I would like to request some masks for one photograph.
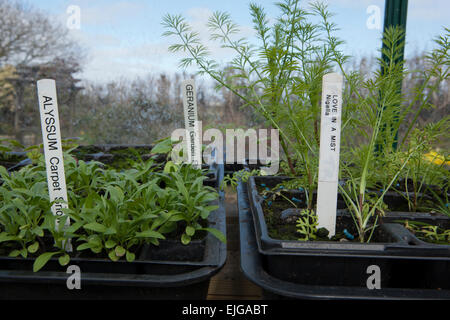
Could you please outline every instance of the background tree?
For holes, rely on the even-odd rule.
[[[67,103],[73,100],[74,96],[79,89],[75,84],[79,81],[73,76],[81,70],[80,62],[83,56],[83,52],[77,43],[71,39],[66,28],[46,15],[21,1],[7,0],[0,0],[0,111],[2,115],[2,124],[0,128],[1,132],[14,135],[18,140],[23,142],[23,133],[36,131],[36,123],[37,115],[35,111],[35,83],[39,78],[50,77],[57,80],[60,99],[61,104],[70,111],[67,119],[69,131],[73,132],[72,128],[73,110]]]
[[[80,56],[80,46],[68,36],[68,29],[62,26],[48,16],[21,1],[5,0],[0,0],[0,64],[25,65],[29,65],[35,63],[46,63],[58,57],[62,58],[79,60]]]

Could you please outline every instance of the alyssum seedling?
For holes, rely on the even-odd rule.
[[[0,253],[9,256],[36,257],[33,271],[38,271],[53,257],[58,257],[60,265],[67,265],[77,252],[89,251],[100,257],[105,256],[114,261],[124,258],[128,261],[134,261],[144,244],[157,246],[161,240],[168,238],[178,239],[187,246],[192,240],[204,236],[201,232],[209,232],[225,242],[224,234],[206,224],[210,213],[219,207],[210,203],[218,198],[217,190],[202,184],[205,179],[204,171],[185,164],[178,165],[169,160],[162,164],[150,159],[146,161],[136,161],[129,169],[118,171],[95,161],[87,162],[73,158],[69,149],[64,156],[69,208],[62,209],[63,215],[56,218],[52,213],[47,189],[45,164],[42,153],[38,158],[34,153],[34,164],[26,166],[19,170],[9,173],[5,168],[0,166],[1,183],[0,188]],[[164,147],[166,140],[152,149],[153,154],[163,153],[168,155],[172,149]],[[75,250],[71,253],[66,252],[64,245],[70,238]],[[65,224],[66,219],[70,219],[70,227]]]

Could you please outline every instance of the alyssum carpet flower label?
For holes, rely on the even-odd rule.
[[[37,82],[37,88],[39,103],[39,109],[40,113],[44,152],[50,201],[54,203],[51,209],[54,215],[59,216],[63,215],[62,209],[67,207],[67,200],[68,202],[65,176],[60,127],[56,89],[55,81],[50,79],[44,79]]]

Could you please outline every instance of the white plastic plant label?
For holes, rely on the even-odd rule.
[[[62,202],[53,204],[51,209],[53,214],[59,217],[64,214],[62,209],[68,207],[67,203],[68,201],[65,176],[61,137],[57,98],[55,81],[50,79],[44,79],[37,82],[37,88],[41,121],[41,125],[43,141],[47,178],[50,201],[64,201]],[[68,218],[65,225],[69,224]]]
[[[195,83],[193,79],[188,79],[183,81],[182,85],[183,99],[183,103],[185,120],[187,151],[187,156],[188,162],[194,164],[192,165],[198,168],[201,168],[202,161],[201,154],[201,141],[197,107],[197,103]]]
[[[317,207],[318,223],[319,228],[323,227],[327,229],[330,237],[335,235],[336,223],[336,216],[339,164],[342,103],[342,93],[343,79],[341,75],[336,73],[330,73],[323,76],[322,94],[321,117],[320,145],[319,162]]]

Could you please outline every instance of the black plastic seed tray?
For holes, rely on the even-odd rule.
[[[268,298],[327,299],[371,299],[375,300],[398,299],[450,299],[449,260],[445,259],[417,256],[398,256],[394,252],[390,255],[370,254],[361,250],[357,250],[346,248],[339,253],[339,248],[326,248],[326,243],[322,248],[305,247],[261,249],[259,242],[258,227],[254,221],[254,216],[251,211],[250,198],[247,184],[241,182],[238,186],[238,204],[240,224],[241,266],[243,273],[252,281],[263,288]],[[380,289],[369,289],[368,285],[370,274],[368,268],[375,265],[380,269]],[[386,223],[387,231],[392,232],[395,242],[400,242],[411,235],[404,233],[400,225]],[[374,252],[383,248],[370,249]]]
[[[262,205],[265,200],[258,191],[257,186],[265,185],[268,188],[272,188],[278,184],[290,179],[286,177],[273,177],[269,176],[257,177],[249,177],[247,186],[248,190],[251,211],[252,211],[258,237],[258,245],[261,252],[271,250],[276,250],[280,252],[292,252],[304,250],[318,252],[325,251],[329,254],[333,253],[340,254],[344,251],[354,252],[360,255],[365,254],[391,255],[391,252],[397,255],[409,255],[411,250],[418,252],[423,256],[450,257],[450,245],[429,244],[418,239],[409,231],[399,224],[393,223],[404,219],[412,219],[421,221],[438,222],[442,225],[448,225],[450,221],[448,217],[442,216],[436,217],[429,214],[416,214],[395,212],[387,214],[380,227],[383,234],[377,243],[344,243],[320,241],[310,241],[280,240],[271,238],[269,235]],[[342,220],[350,220],[350,224],[352,223],[350,214],[345,209],[345,203],[340,196],[338,199],[338,214],[337,221]],[[296,190],[287,192],[305,203],[304,191]]]
[[[225,262],[226,256],[226,244],[222,243],[209,233],[204,240],[184,248],[182,257],[179,251],[183,249],[177,243],[171,249],[169,244],[153,253],[151,247],[144,248],[136,261],[130,263],[123,261],[113,262],[107,259],[83,258],[71,258],[70,265],[78,265],[81,270],[81,290],[69,290],[66,285],[67,280],[70,275],[66,273],[67,267],[62,267],[58,264],[57,259],[51,259],[45,267],[35,274],[32,270],[34,259],[29,259],[6,257],[0,257],[0,299],[128,299],[205,299],[209,284],[209,279],[221,269]],[[226,234],[224,196],[222,192],[218,201],[219,208],[210,214],[209,225]],[[153,257],[160,260],[149,259]]]
[[[187,246],[182,245],[177,241],[162,241],[161,247],[145,246],[141,251],[134,262],[119,261],[115,262],[105,259],[78,256],[71,259],[70,265],[77,265],[81,270],[81,290],[68,290],[66,283],[70,275],[66,272],[67,267],[60,266],[57,260],[52,258],[39,272],[35,273],[31,270],[35,259],[27,258],[0,257],[0,299],[206,299],[210,278],[222,268],[226,259],[226,245],[208,233],[203,240],[196,240]],[[208,219],[209,226],[217,229],[226,235],[224,193],[219,190],[219,199],[215,201],[219,208],[211,213]],[[213,163],[215,184],[218,186],[224,175],[223,166]]]

